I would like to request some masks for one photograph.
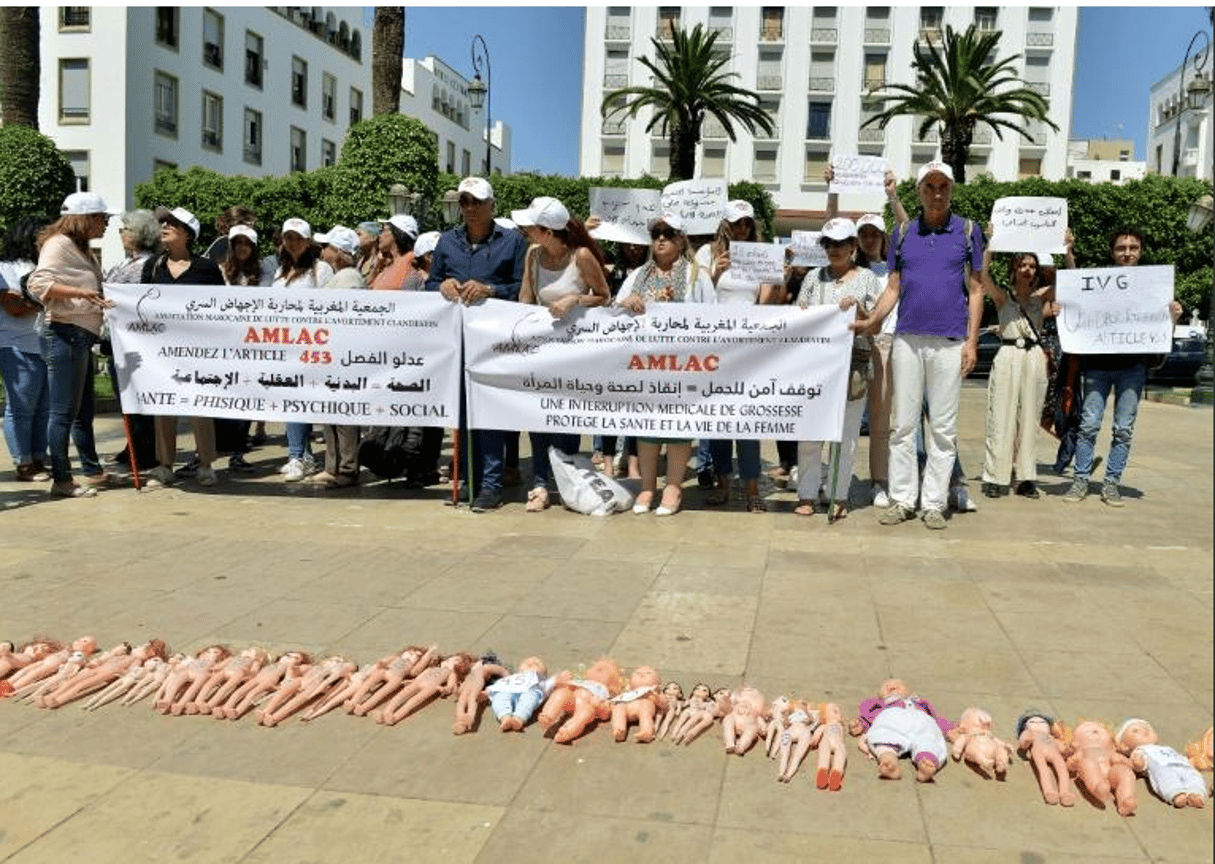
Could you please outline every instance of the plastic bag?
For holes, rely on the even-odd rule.
[[[605,516],[631,509],[635,496],[629,489],[614,479],[604,474],[593,465],[589,457],[582,455],[570,456],[550,446],[548,456],[562,502],[566,508],[585,515]]]

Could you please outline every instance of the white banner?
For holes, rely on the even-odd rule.
[[[1174,288],[1174,267],[1170,265],[1057,270],[1056,296],[1061,308],[1057,323],[1061,346],[1065,352],[1079,354],[1162,354],[1171,352],[1173,327],[1169,310]]]
[[[683,232],[688,235],[710,235],[715,233],[724,214],[727,197],[727,182],[721,179],[680,180],[664,187],[661,194],[661,207],[663,212],[679,214],[683,221]]]
[[[847,328],[855,312],[841,312],[835,304],[803,310],[793,307],[650,304],[642,316],[617,308],[581,309],[559,322],[542,308],[490,300],[464,311],[470,426],[584,434],[617,434],[664,438],[840,440],[853,335]]]
[[[106,284],[104,291],[117,305],[107,311],[124,412],[154,415],[181,415],[379,426],[455,426],[458,420],[461,310],[435,293],[236,287]]]
[[[649,245],[648,220],[660,214],[660,202],[661,194],[658,190],[605,187],[592,187],[588,190],[589,213],[600,218],[601,224],[590,233],[595,239],[643,245]]]
[[[885,158],[880,156],[850,154],[852,155],[835,155],[832,160],[833,178],[828,187],[828,193],[854,193],[880,195],[885,195],[885,174],[888,164]]]
[[[1066,249],[1064,236],[1068,223],[1067,199],[1047,197],[1007,197],[999,199],[994,203],[991,218],[993,233],[988,244],[993,252],[1065,253]]]
[[[784,247],[776,244],[735,241],[730,242],[729,248],[730,262],[730,272],[734,279],[745,280],[756,285],[767,284],[783,285],[785,252]]]

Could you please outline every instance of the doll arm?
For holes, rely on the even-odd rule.
[[[408,672],[408,677],[415,678],[425,670],[434,664],[439,655],[439,647],[435,644],[431,644],[420,658]]]
[[[1146,758],[1142,751],[1137,748],[1131,752],[1129,759],[1132,769],[1138,773],[1146,772],[1147,764]]]
[[[955,761],[959,761],[962,757],[970,738],[968,734],[955,730],[953,740],[952,738],[951,756]]]
[[[876,759],[875,755],[868,744],[866,737],[860,737],[858,743],[858,749],[871,760]]]

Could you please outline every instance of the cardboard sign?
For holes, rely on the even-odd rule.
[[[1057,271],[1056,297],[1061,308],[1057,321],[1060,343],[1065,352],[1077,354],[1161,354],[1171,352],[1173,327],[1169,310],[1174,288],[1174,267],[1168,266],[1119,267]]]
[[[648,245],[650,241],[647,224],[650,219],[659,215],[661,194],[658,190],[605,187],[593,187],[588,190],[589,213],[600,218],[601,223],[591,234],[595,239],[643,245]]]
[[[833,179],[828,187],[828,193],[858,193],[885,196],[884,177],[889,165],[884,157],[865,155],[835,155],[832,160]]]
[[[731,241],[729,248],[730,262],[730,273],[734,279],[745,280],[756,285],[767,284],[783,284],[784,248],[775,244],[738,241]]]
[[[723,216],[727,199],[727,185],[724,179],[703,179],[679,181],[668,185],[661,192],[661,208],[663,212],[676,213],[682,218],[684,233],[688,235],[710,235],[715,233]]]
[[[1063,198],[1041,197],[1005,197],[997,200],[993,207],[991,218],[993,234],[988,243],[993,252],[1065,253],[1066,249],[1064,236],[1068,223],[1067,201]]]
[[[806,266],[811,267],[826,266],[829,262],[825,251],[820,243],[821,232],[813,231],[793,230],[792,235],[792,245],[795,251],[795,261],[793,266]]]

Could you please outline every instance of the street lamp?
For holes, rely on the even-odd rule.
[[[444,193],[441,200],[442,215],[445,225],[453,225],[459,220],[461,213],[459,202],[459,194],[457,190],[451,189]]]
[[[401,215],[413,215],[421,200],[421,193],[412,192],[403,184],[398,182],[391,185],[386,195],[390,216]]]
[[[1211,83],[1202,74],[1210,53],[1211,41],[1204,30],[1199,30],[1194,34],[1188,47],[1181,68],[1178,95],[1178,109],[1176,119],[1173,153],[1173,176],[1179,176],[1182,120],[1187,109],[1200,110],[1205,104],[1211,90]],[[1191,50],[1200,36],[1205,40],[1205,46],[1193,56],[1194,76],[1187,90],[1185,84],[1186,65],[1190,62]]]
[[[485,41],[480,34],[475,34],[471,47],[472,63],[474,70],[474,79],[468,87],[468,94],[473,110],[480,110],[484,104],[486,111],[486,151],[485,174],[487,178],[491,175],[492,158],[491,127],[491,103],[490,94],[491,72],[488,52]],[[483,83],[480,74],[483,65],[487,76]],[[478,57],[477,48],[478,41],[481,46],[481,53]]]
[[[1213,383],[1215,375],[1212,364],[1212,340],[1211,319],[1215,312],[1215,290],[1209,302],[1207,318],[1205,325],[1204,361],[1196,375],[1196,385],[1191,392],[1191,404],[1209,404],[1213,403]],[[1215,199],[1210,193],[1202,196],[1191,205],[1187,219],[1187,228],[1194,233],[1203,233],[1215,215]]]

